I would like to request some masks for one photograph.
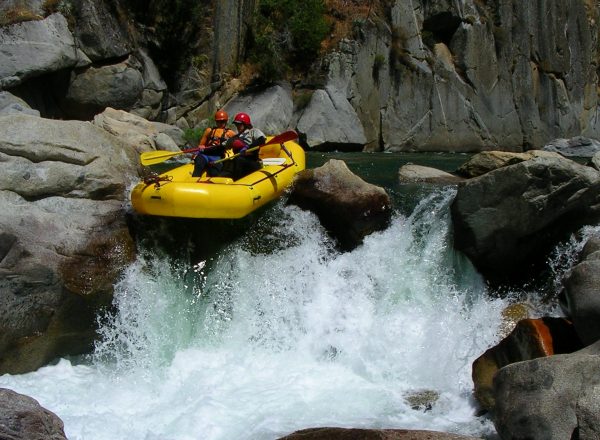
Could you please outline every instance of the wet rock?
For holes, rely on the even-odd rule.
[[[419,391],[415,391],[405,395],[405,399],[413,410],[422,411],[428,411],[432,409],[434,404],[436,403],[440,396],[438,391],[432,390],[421,390]]]
[[[287,436],[281,438],[278,440],[470,440],[475,440],[475,437],[432,431],[416,430],[390,429],[352,429],[342,428],[325,427],[321,428],[314,428],[297,431]]]
[[[598,171],[565,158],[540,157],[501,168],[459,184],[457,194],[451,206],[455,247],[465,253],[484,276],[492,282],[516,281],[531,277],[532,273],[544,266],[547,255],[556,243],[586,224],[596,224],[600,218],[600,175]]]
[[[444,185],[449,184],[456,184],[464,180],[463,178],[434,168],[412,164],[408,164],[401,167],[398,172],[398,178],[400,183],[415,183],[419,182]]]
[[[598,342],[592,346],[571,354],[555,355],[511,364],[499,370],[494,378],[493,397],[496,403],[493,415],[493,421],[499,435],[504,439],[560,440],[577,438],[590,440],[600,438],[600,359]]]
[[[578,335],[586,345],[596,342],[600,337],[600,297],[598,289],[600,285],[600,237],[594,236],[587,242],[582,253],[581,260],[573,269],[565,281],[565,296],[566,302],[565,311],[572,320]]]
[[[288,199],[289,203],[295,204],[316,214],[323,225],[338,241],[342,249],[350,250],[361,244],[365,236],[373,232],[385,229],[388,225],[391,217],[391,201],[384,189],[366,182],[351,172],[342,160],[331,160],[319,168],[305,170],[299,173],[296,178]]]
[[[574,331],[572,324],[563,318],[522,319],[512,332],[498,344],[487,351],[473,362],[472,371],[472,377],[474,385],[474,393],[477,400],[484,409],[493,411],[495,404],[493,390],[493,379],[498,370],[505,366],[513,363],[561,353],[569,353],[581,349],[582,345]]]
[[[44,408],[34,398],[20,394],[8,389],[0,388],[0,438],[8,440],[66,440],[67,438],[64,432],[64,425],[61,419],[54,413]]]
[[[519,321],[529,318],[530,311],[528,306],[522,303],[515,304],[511,304],[502,311],[502,318],[503,318],[499,332],[501,337],[503,338],[509,335],[515,328]]]

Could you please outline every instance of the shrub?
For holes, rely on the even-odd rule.
[[[310,65],[318,56],[322,42],[329,31],[329,26],[325,18],[325,6],[323,0],[306,0],[302,1],[290,0],[259,0],[259,5],[254,19],[254,23],[249,41],[249,60],[259,66],[259,71],[262,79],[268,82],[282,78],[291,68],[304,69]]]
[[[382,67],[384,66],[385,62],[385,56],[382,54],[377,54],[374,58],[373,66],[372,71],[372,75],[375,81],[379,81],[379,73]]]
[[[187,144],[192,147],[196,147],[199,143],[204,131],[207,126],[200,126],[192,128],[188,128],[184,130],[183,137]]]

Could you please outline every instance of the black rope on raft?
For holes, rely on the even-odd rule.
[[[148,172],[143,178],[144,183],[148,186],[151,185],[155,185],[156,189],[160,187],[160,182],[169,182],[173,180],[173,177],[168,175],[164,176],[157,174],[159,173],[153,172]]]

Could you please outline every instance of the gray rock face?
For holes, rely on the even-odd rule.
[[[64,424],[58,416],[52,412],[44,408],[33,398],[20,394],[8,389],[0,388],[0,438],[8,440],[66,440],[67,438],[64,432]]]
[[[76,66],[78,62],[78,57],[74,39],[68,28],[66,19],[60,14],[54,14],[43,20],[23,22],[0,28],[0,88],[14,87],[29,78]]]
[[[329,56],[329,85],[345,91],[365,130],[369,150],[414,151],[482,151],[489,150],[522,151],[523,147],[539,148],[556,137],[582,135],[600,139],[600,125],[597,118],[597,75],[592,66],[597,65],[598,11],[581,0],[546,0],[534,4],[515,0],[480,3],[470,0],[459,2],[397,1],[390,7],[390,22],[384,26],[363,21],[360,36],[353,42],[340,45],[339,52]]]
[[[73,12],[77,18],[75,21],[75,36],[79,47],[93,62],[108,59],[120,58],[127,55],[132,51],[126,34],[120,27],[114,15],[112,14],[103,0],[81,0],[72,3]]]
[[[329,87],[325,90],[315,90],[307,107],[298,121],[297,128],[300,132],[306,134],[306,141],[310,147],[329,145],[335,149],[336,147],[362,149],[366,141],[364,130],[356,112],[342,92],[334,87]]]
[[[600,152],[598,153],[596,153],[592,158],[590,162],[590,165],[597,170],[599,170],[600,172]]]
[[[596,354],[585,354],[585,350],[571,354],[557,355],[508,365],[497,372],[494,381],[495,414],[493,420],[500,437],[504,439],[557,440],[577,438],[581,440],[590,440],[600,438],[600,356]]]
[[[126,187],[136,173],[137,156],[116,138],[89,123],[57,121],[23,115],[0,117],[0,204],[3,208],[0,212],[0,314],[0,373],[19,373],[34,370],[56,357],[88,351],[95,336],[96,315],[99,308],[109,306],[112,301],[112,287],[123,267],[133,258],[134,248],[125,223],[123,208]]]
[[[528,275],[533,265],[545,257],[551,246],[558,238],[575,231],[584,224],[595,224],[598,219],[600,204],[600,173],[592,168],[581,165],[568,159],[561,159],[541,157],[498,169],[459,185],[457,195],[451,207],[454,228],[455,246],[466,254],[483,274],[493,279],[510,278]]]
[[[238,95],[226,104],[224,108],[228,113],[231,119],[239,112],[244,112],[250,115],[253,125],[265,132],[263,133],[276,135],[290,128],[289,124],[291,120],[293,111],[293,105],[291,91],[291,85],[288,83],[280,83],[255,94]]]

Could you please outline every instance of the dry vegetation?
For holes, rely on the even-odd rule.
[[[370,15],[376,12],[374,8],[378,8],[379,0],[325,0],[327,11],[327,16],[332,28],[330,36],[322,43],[322,50],[327,51],[335,47],[342,39],[352,35],[354,23],[359,20],[364,20],[368,19]]]
[[[26,6],[19,4],[8,8],[0,12],[0,26],[5,26],[13,24],[28,21],[37,20],[41,20],[44,18],[37,14],[30,9]]]

